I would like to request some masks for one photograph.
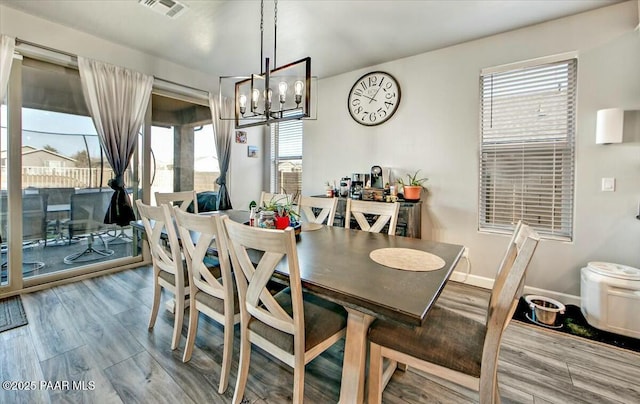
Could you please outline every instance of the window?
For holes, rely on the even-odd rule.
[[[271,125],[271,192],[277,193],[300,194],[302,185],[302,144],[303,122],[299,120],[279,122]]]
[[[498,71],[483,71],[481,75],[481,121],[479,227],[480,231],[510,232],[517,221],[521,219],[547,238],[571,240],[573,225],[575,106],[577,60],[573,59],[560,61],[551,62]]]

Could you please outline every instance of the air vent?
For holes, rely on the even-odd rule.
[[[139,0],[138,2],[142,5],[153,10],[170,18],[176,18],[185,12],[188,9],[185,5],[174,0]]]

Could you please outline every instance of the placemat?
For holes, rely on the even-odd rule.
[[[302,227],[302,231],[312,231],[321,229],[323,226],[322,224],[316,223],[303,222],[301,223]]]
[[[441,269],[445,265],[445,261],[441,258],[433,254],[424,251],[404,248],[383,248],[375,250],[370,253],[370,258],[374,261],[380,264],[391,268],[412,271],[429,271]]]

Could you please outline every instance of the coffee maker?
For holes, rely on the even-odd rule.
[[[350,197],[353,199],[362,199],[362,193],[365,187],[369,182],[370,178],[370,174],[357,173],[352,174]]]

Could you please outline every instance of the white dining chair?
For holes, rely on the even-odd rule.
[[[193,213],[199,213],[198,208],[197,197],[196,190],[190,191],[164,192],[155,192],[156,205],[166,204],[179,206],[181,210],[186,211],[191,204],[193,204]]]
[[[500,402],[497,375],[500,345],[503,334],[513,315],[523,288],[526,271],[539,241],[539,235],[527,225],[518,224],[499,268],[488,305],[486,322],[482,323],[436,304],[428,313],[422,326],[416,327],[404,326],[394,322],[378,319],[370,326],[368,338],[370,342],[370,363],[368,381],[368,391],[369,403],[381,403],[383,390],[394,372],[396,361],[479,392],[479,403],[484,404]],[[390,358],[392,364],[387,371],[383,371],[383,358]]]
[[[283,204],[294,203],[292,194],[280,193],[269,193],[262,191],[259,202],[258,207],[262,207],[271,202],[280,204],[285,205]]]
[[[303,402],[305,365],[331,346],[345,335],[346,321],[346,312],[343,307],[303,291],[302,286],[294,231],[291,227],[284,230],[275,230],[252,227],[236,223],[225,217],[223,221],[226,232],[239,294],[241,322],[241,340],[238,376],[232,403],[238,404],[242,401],[250,366],[251,345],[255,344],[294,369],[293,403]],[[276,293],[272,291],[266,286],[281,261],[287,264],[289,287]],[[262,254],[256,266],[251,260],[250,256],[257,260],[256,253]]]
[[[369,201],[355,200],[349,198],[347,201],[345,217],[345,228],[350,228],[351,224],[351,216],[353,216],[361,230],[376,233],[380,232],[388,222],[388,235],[395,235],[396,228],[400,204],[397,202],[390,203]],[[370,224],[365,215],[372,215],[376,216],[375,222]]]
[[[188,279],[184,266],[176,229],[171,213],[171,209],[167,203],[156,206],[146,205],[140,200],[136,200],[139,214],[143,223],[152,258],[154,294],[152,309],[149,321],[149,329],[153,329],[158,313],[162,288],[173,293],[175,297],[174,326],[171,349],[175,350],[179,344],[183,322],[184,312],[186,307],[185,300],[189,293],[189,289],[186,283]],[[168,243],[161,242],[164,235],[167,239]]]
[[[303,222],[322,224],[325,223],[329,226],[333,226],[338,200],[338,198],[325,198],[317,197],[301,196],[298,203],[300,217]],[[317,215],[314,211],[314,210],[318,211]]]
[[[189,276],[190,311],[187,340],[183,357],[183,363],[190,360],[194,346],[198,325],[199,313],[203,313],[224,327],[222,366],[218,391],[221,395],[227,389],[233,351],[234,325],[240,321],[238,295],[232,273],[226,238],[222,225],[222,218],[218,215],[202,216],[195,214],[184,212],[177,206],[173,209],[187,265]],[[216,248],[219,267],[214,273],[208,264],[208,256],[212,247]],[[197,235],[197,240],[194,244],[192,235]]]

